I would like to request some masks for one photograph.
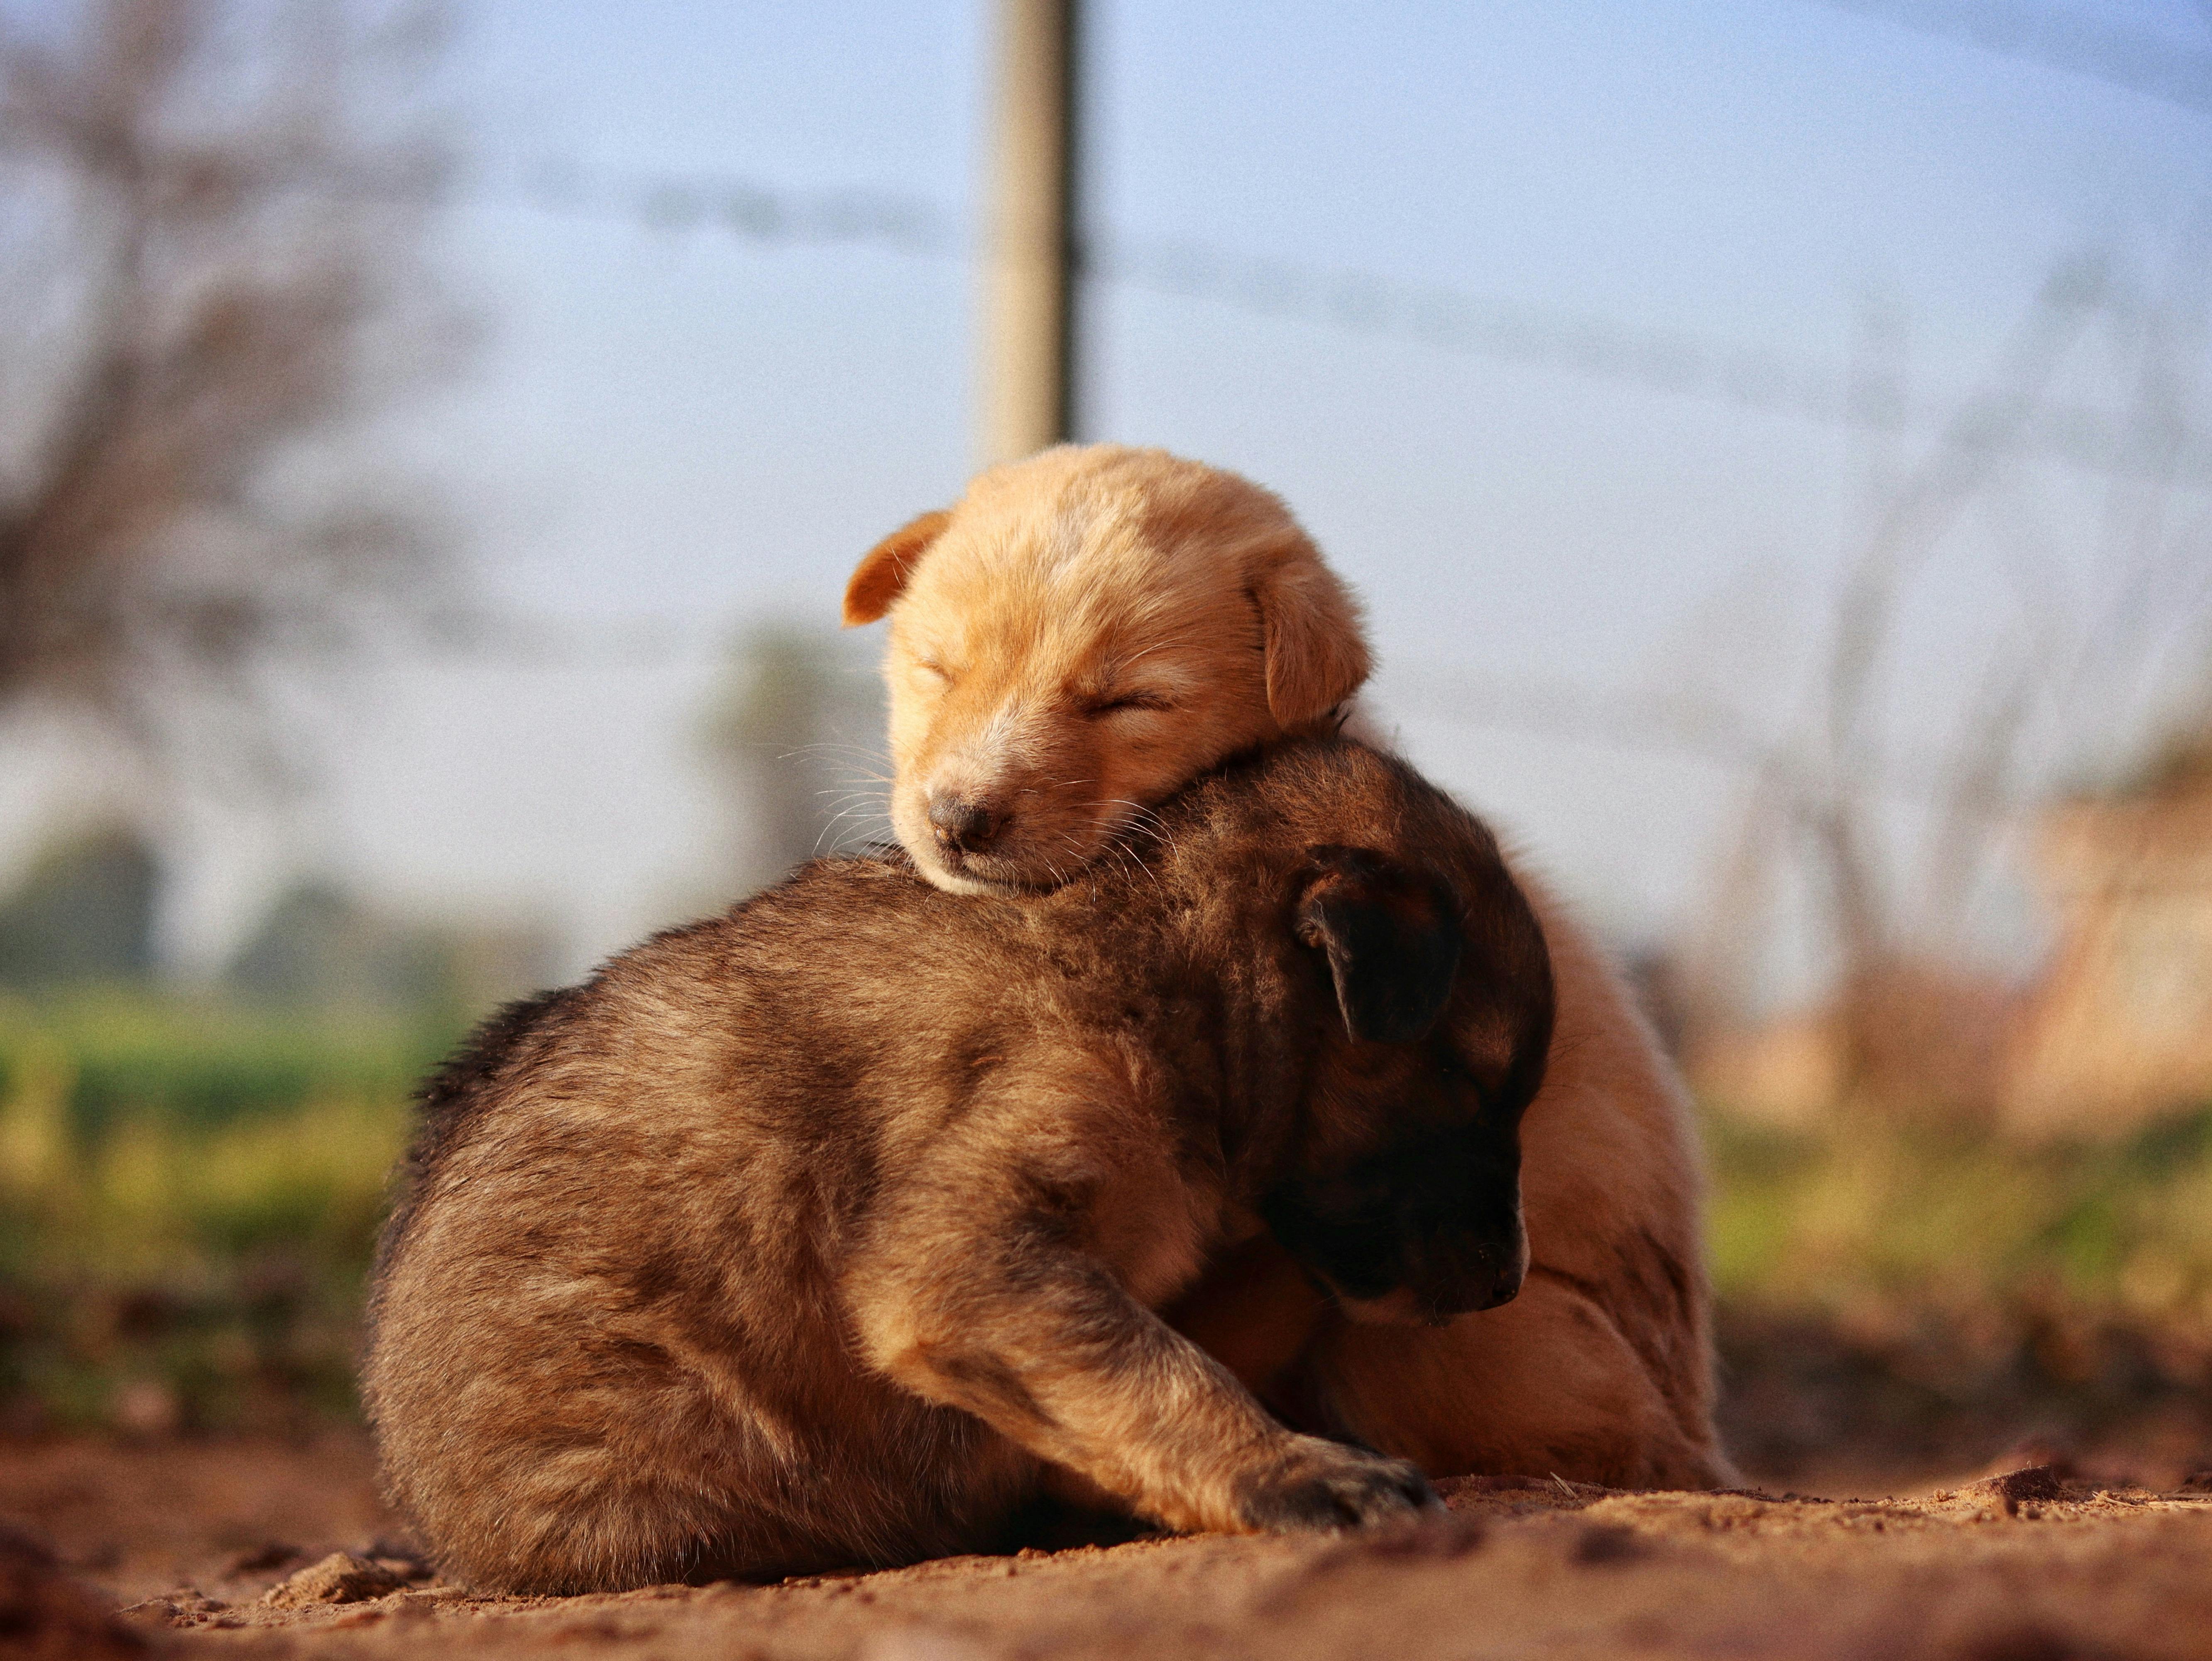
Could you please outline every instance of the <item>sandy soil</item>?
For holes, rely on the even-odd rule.
[[[0,1536],[0,1654],[87,1658],[139,1653],[369,1658],[455,1652],[519,1656],[859,1658],[859,1661],[956,1661],[1024,1656],[1182,1657],[1766,1656],[1862,1658],[1920,1653],[1974,1661],[2212,1655],[2212,1493],[2104,1485],[2044,1466],[1901,1498],[1847,1500],[1763,1494],[1627,1494],[1531,1478],[1474,1479],[1447,1486],[1450,1515],[1395,1531],[1350,1537],[1150,1539],[755,1587],[660,1588],[617,1597],[480,1601],[428,1579],[376,1502],[362,1442],[337,1436],[304,1445],[261,1442],[0,1443],[0,1513],[18,1532]]]

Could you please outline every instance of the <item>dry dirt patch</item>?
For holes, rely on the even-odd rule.
[[[1179,1661],[1187,1657],[1836,1656],[1932,1655],[1974,1661],[2212,1656],[2212,1496],[2099,1486],[2041,1468],[1903,1499],[1834,1500],[1761,1494],[1623,1494],[1540,1478],[1476,1479],[1449,1486],[1449,1515],[1400,1530],[1354,1537],[1146,1539],[1119,1546],[955,1559],[875,1574],[813,1577],[769,1587],[671,1588],[574,1599],[477,1599],[431,1580],[376,1506],[359,1442],[336,1439],[308,1445],[175,1443],[138,1448],[82,1444],[0,1447],[0,1516],[44,1537],[53,1556],[19,1545],[0,1605],[0,1653],[375,1658],[452,1653],[493,1656],[859,1658],[859,1661],[953,1661],[1045,1655]]]

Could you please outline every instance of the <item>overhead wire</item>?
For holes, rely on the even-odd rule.
[[[1429,347],[1637,386],[1645,391],[1834,425],[1893,431],[1936,425],[1951,414],[1952,400],[1911,398],[1854,378],[1842,363],[1705,336],[1692,330],[1634,322],[1390,277],[1370,271],[1243,253],[1199,240],[1099,229],[1078,234],[1070,259],[1079,280],[1199,301],[1260,317]],[[991,258],[987,240],[937,205],[914,196],[872,190],[798,191],[732,176],[613,173],[595,178],[572,161],[524,163],[483,174],[467,198],[678,233],[731,235],[749,242],[800,246],[866,245],[918,257],[982,260]],[[2196,439],[2177,457],[2115,412],[2052,405],[2015,429],[1966,440],[2098,473],[2158,478],[2212,490],[2212,446]]]
[[[2019,3],[1995,6],[1972,0],[1814,0],[1830,9],[1883,21],[1923,34],[1965,42],[1994,53],[2102,81],[2200,114],[2212,114],[2212,51],[2185,49],[2075,14]]]

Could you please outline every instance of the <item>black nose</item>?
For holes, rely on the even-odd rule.
[[[981,801],[943,794],[931,798],[927,813],[936,840],[943,849],[974,853],[986,849],[1002,830],[1011,816],[998,812]]]
[[[1522,1288],[1523,1279],[1522,1271],[1516,1266],[1510,1266],[1498,1271],[1492,1279],[1487,1287],[1480,1290],[1480,1300],[1473,1306],[1478,1310],[1495,1308],[1514,1300]]]
[[[1522,1288],[1524,1273],[1518,1252],[1501,1259],[1486,1252],[1486,1262],[1463,1270],[1450,1285],[1431,1294],[1431,1324],[1443,1325],[1457,1315],[1496,1308],[1514,1300]]]

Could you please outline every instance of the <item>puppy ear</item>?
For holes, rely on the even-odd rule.
[[[1346,1029],[1354,1038],[1395,1043],[1415,1043],[1431,1029],[1449,999],[1462,946],[1453,897],[1442,880],[1364,849],[1325,846],[1308,850],[1318,869],[1301,896],[1295,916],[1300,941],[1326,952]]]
[[[1251,590],[1262,621],[1267,695],[1270,711],[1279,726],[1289,730],[1318,720],[1357,690],[1371,669],[1358,604],[1347,587],[1322,563],[1316,550],[1301,535],[1295,545],[1265,568]]]
[[[951,517],[948,510],[934,510],[923,514],[878,544],[864,557],[850,579],[842,604],[842,624],[848,628],[877,622],[905,587],[915,564],[945,530]]]

